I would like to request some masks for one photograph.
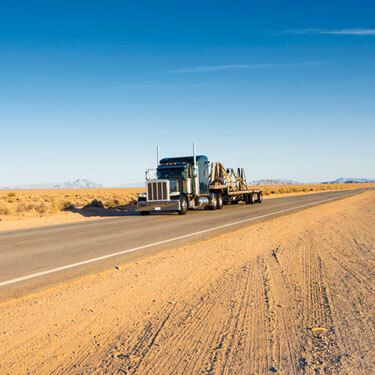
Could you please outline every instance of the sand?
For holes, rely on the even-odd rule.
[[[374,367],[374,336],[373,295],[375,232],[375,191],[368,192],[261,223],[208,240],[169,250],[100,274],[88,276],[20,299],[3,302],[0,306],[0,374],[94,373],[191,374],[263,374],[268,373],[305,374],[370,374]]]

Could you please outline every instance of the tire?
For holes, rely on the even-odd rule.
[[[255,195],[254,193],[251,193],[249,198],[250,204],[254,204],[256,202]]]
[[[261,191],[259,194],[258,192],[258,197],[257,201],[258,203],[262,203],[263,199],[263,196]]]
[[[143,216],[145,216],[150,215],[150,211],[140,211],[140,215]]]
[[[216,196],[216,209],[222,209],[223,205],[223,197],[221,193],[217,193]]]
[[[187,212],[189,208],[189,206],[187,198],[185,195],[181,195],[180,200],[180,205],[181,209],[177,211],[179,215],[186,215]]]
[[[217,208],[217,202],[216,198],[217,200],[216,194],[212,193],[210,195],[210,204],[206,207],[210,210],[216,210]]]
[[[255,194],[251,193],[249,194],[247,194],[246,199],[246,204],[254,204],[255,202]]]
[[[235,201],[231,201],[231,205],[235,205],[239,204],[239,201],[237,200],[233,200]]]

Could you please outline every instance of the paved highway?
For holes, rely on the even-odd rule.
[[[124,216],[114,218],[48,227],[0,233],[0,299],[12,297],[87,273],[99,271],[145,256],[160,249],[198,240],[229,230],[274,217],[359,193],[364,190],[357,189],[350,191],[328,192],[265,200],[262,204],[248,205],[226,206],[221,211],[193,211],[184,216],[169,214],[163,215],[159,214],[146,217],[124,214]]]

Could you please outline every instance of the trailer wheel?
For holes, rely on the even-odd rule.
[[[262,203],[263,199],[263,197],[262,192],[260,192],[258,193],[258,197],[257,201],[258,203]]]
[[[140,215],[143,216],[145,216],[150,215],[150,211],[140,211]]]
[[[246,199],[246,204],[254,204],[255,202],[255,194],[251,193],[249,194],[247,194]]]
[[[185,195],[181,195],[180,200],[180,205],[181,209],[177,211],[179,215],[186,215],[187,212],[189,207],[187,197]]]
[[[216,196],[216,208],[218,209],[222,209],[223,205],[223,197],[221,193],[217,193]]]
[[[250,196],[250,204],[252,204],[256,203],[256,197],[254,193],[253,192]]]

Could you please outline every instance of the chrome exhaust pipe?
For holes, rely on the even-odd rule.
[[[193,170],[194,176],[193,174],[194,179],[195,191],[195,195],[199,195],[200,191],[199,190],[199,169],[198,169],[196,157],[197,157],[196,152],[196,144],[194,141],[193,146]]]

